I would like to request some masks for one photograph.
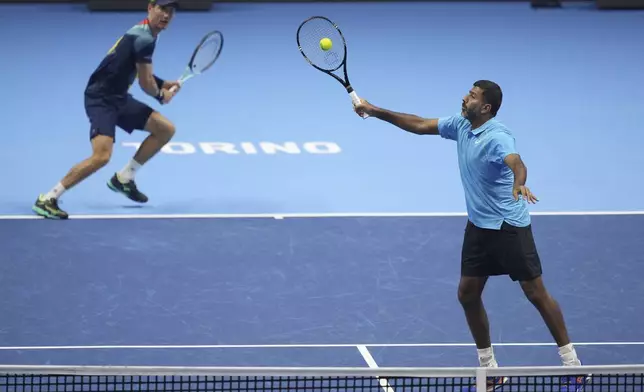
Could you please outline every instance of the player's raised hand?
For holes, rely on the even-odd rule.
[[[361,102],[356,104],[355,102],[354,105],[354,110],[358,115],[362,117],[365,114],[371,116],[375,108],[374,106],[367,101],[361,98],[360,100]]]

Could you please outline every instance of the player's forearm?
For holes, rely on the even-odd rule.
[[[155,75],[153,75],[153,77],[158,88],[160,89],[167,88],[166,86],[166,82],[161,78]]]
[[[153,97],[155,97],[159,96],[161,88],[159,88],[155,79],[152,75],[148,77],[140,79],[140,85],[143,91],[147,94]]]
[[[520,159],[516,164],[511,167],[512,170],[514,175],[514,186],[516,187],[525,185],[525,184],[527,180],[527,168]]]
[[[400,113],[380,108],[376,108],[369,114],[372,116],[392,124],[408,132],[416,134],[425,134],[428,120],[424,118],[412,114]]]

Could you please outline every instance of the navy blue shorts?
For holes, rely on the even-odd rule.
[[[146,124],[150,116],[155,111],[151,107],[129,95],[126,99],[116,103],[101,97],[96,97],[85,94],[85,110],[90,122],[90,140],[98,135],[108,136],[115,140],[116,126],[131,134],[134,130],[144,130]]]

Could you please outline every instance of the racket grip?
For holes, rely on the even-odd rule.
[[[351,91],[353,92],[349,93],[350,96],[354,105],[360,104],[362,102],[355,91]],[[370,117],[365,113],[364,113],[360,116],[364,119],[366,119],[368,117]]]
[[[169,91],[173,93],[177,90],[177,86],[175,85],[176,86],[171,87]],[[178,82],[181,87],[183,84],[183,80],[181,79],[180,78]]]

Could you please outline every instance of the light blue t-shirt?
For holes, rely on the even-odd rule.
[[[504,162],[505,156],[517,152],[515,145],[515,139],[507,127],[495,119],[491,119],[477,129],[472,130],[470,121],[460,115],[441,118],[437,121],[440,137],[457,142],[458,163],[465,196],[466,206],[469,219],[475,225],[480,228],[499,229],[504,221],[513,226],[524,227],[530,225],[530,218],[527,201],[520,197],[516,202],[512,193],[514,181],[514,175],[512,171]]]

